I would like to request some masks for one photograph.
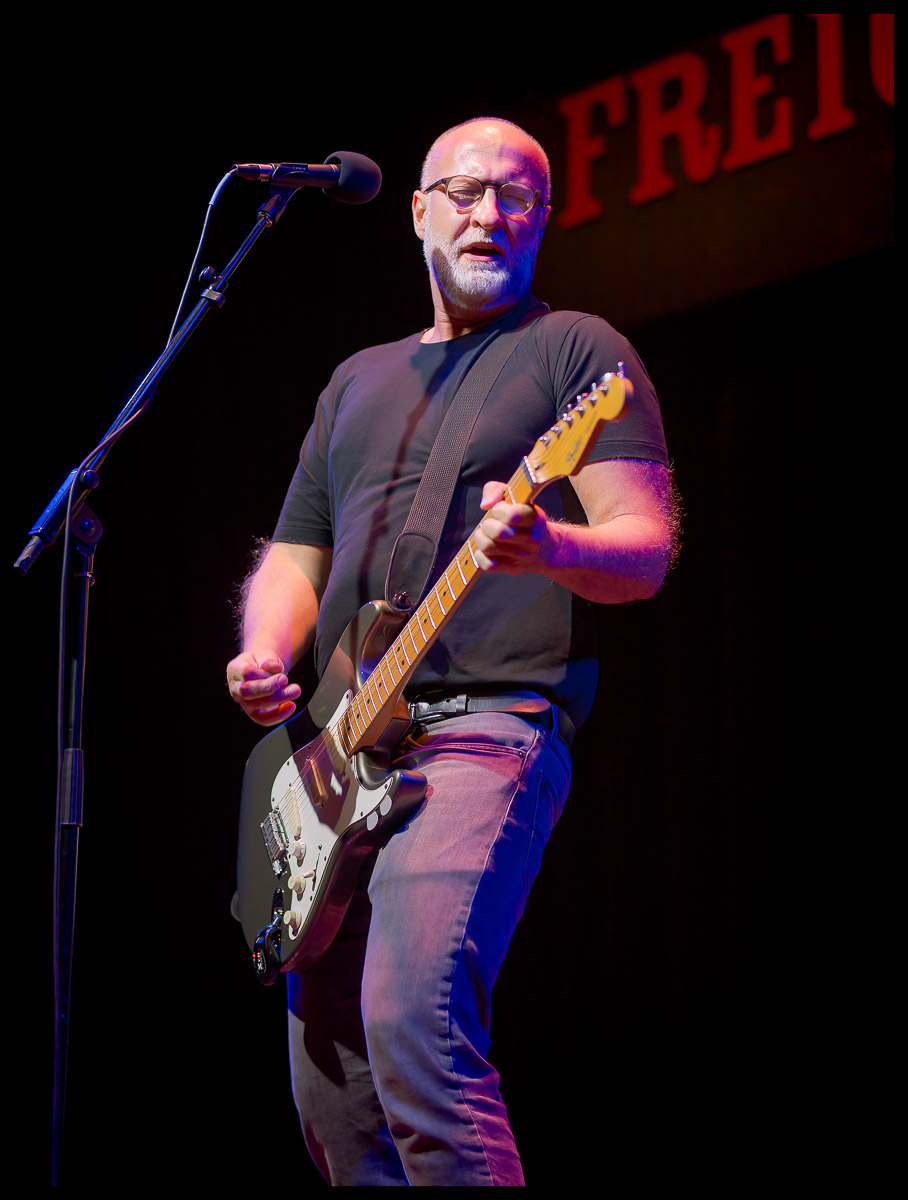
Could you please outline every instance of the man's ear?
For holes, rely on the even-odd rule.
[[[541,216],[537,239],[537,248],[541,240],[551,212],[551,206],[545,206],[541,211],[540,217]]]
[[[425,194],[417,190],[413,192],[412,205],[412,211],[414,227],[417,237],[424,241],[424,234],[425,220],[428,198]]]

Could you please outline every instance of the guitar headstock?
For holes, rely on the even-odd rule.
[[[573,474],[580,470],[587,458],[600,428],[607,421],[619,420],[623,416],[630,386],[624,376],[622,363],[617,374],[607,373],[589,391],[579,396],[569,405],[556,423],[536,443],[528,459],[538,482],[547,482]]]

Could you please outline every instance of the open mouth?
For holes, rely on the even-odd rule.
[[[468,245],[461,251],[461,255],[474,260],[483,261],[490,261],[504,257],[502,249],[492,242],[475,242]]]

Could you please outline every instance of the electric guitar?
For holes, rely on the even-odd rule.
[[[235,911],[251,951],[256,977],[264,984],[273,983],[280,973],[312,966],[330,946],[352,897],[365,858],[388,838],[419,807],[426,789],[423,775],[388,768],[391,753],[411,722],[403,691],[422,659],[480,575],[471,536],[413,614],[407,617],[382,601],[366,604],[349,623],[307,708],[259,741],[247,761],[242,788]],[[626,388],[622,363],[617,374],[608,374],[572,404],[525,457],[506,487],[505,501],[530,505],[547,484],[581,470],[602,424],[623,415]]]

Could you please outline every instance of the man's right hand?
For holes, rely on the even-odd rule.
[[[272,651],[245,651],[233,659],[227,666],[226,678],[230,696],[256,724],[266,727],[280,723],[292,715],[296,708],[295,701],[300,697],[301,689],[297,684],[290,683],[279,655]]]

